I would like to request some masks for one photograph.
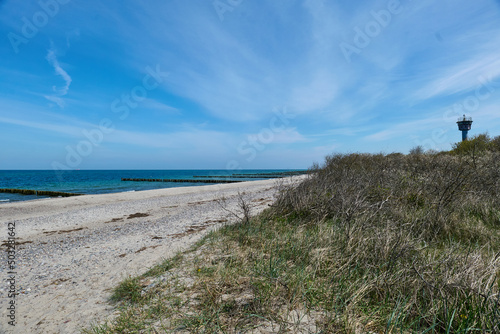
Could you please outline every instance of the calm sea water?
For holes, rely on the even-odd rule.
[[[86,170],[65,172],[63,176],[63,180],[60,180],[54,171],[10,171],[0,170],[0,188],[9,188],[54,191],[74,193],[93,194],[99,194],[132,191],[138,191],[165,188],[206,185],[202,183],[175,183],[153,182],[129,182],[121,181],[121,178],[169,179],[194,179],[194,175],[229,175],[233,173],[226,170],[114,170],[96,171]],[[16,201],[22,201],[31,200],[44,197],[40,196],[0,193],[0,204]],[[242,170],[234,173],[248,174],[265,173],[288,171],[289,170]],[[249,180],[258,180],[256,179],[246,179]]]

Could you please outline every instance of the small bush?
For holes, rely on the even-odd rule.
[[[420,146],[413,147],[415,148],[410,149],[409,154],[414,155],[424,154],[425,152],[424,148],[423,147],[419,145]]]
[[[481,154],[488,152],[500,151],[500,135],[492,139],[487,133],[477,135],[468,140],[453,144],[451,153],[455,155],[466,156],[471,156]]]

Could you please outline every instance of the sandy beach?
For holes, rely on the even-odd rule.
[[[0,267],[3,283],[0,289],[0,333],[78,333],[82,327],[87,328],[93,323],[98,323],[113,316],[114,308],[107,301],[113,288],[126,277],[142,273],[162,260],[191,245],[209,230],[235,220],[234,216],[222,207],[219,198],[226,198],[226,209],[237,211],[237,192],[244,192],[247,199],[254,205],[253,215],[269,206],[274,200],[276,180],[266,180],[229,184],[175,188],[156,190],[28,201],[0,205],[0,239],[3,243],[8,239],[8,224],[15,221],[15,231],[18,244],[16,248],[16,288],[19,293],[16,299],[16,327],[10,326],[8,315],[7,260],[6,245],[2,246]]]

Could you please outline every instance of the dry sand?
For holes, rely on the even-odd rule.
[[[235,219],[229,212],[223,209],[217,199],[227,197],[227,209],[237,212],[237,194],[241,191],[254,206],[254,214],[273,203],[277,180],[267,180],[229,184],[175,188],[157,190],[41,200],[4,204],[0,204],[0,240],[8,240],[8,222],[15,222],[17,240],[16,255],[17,268],[16,288],[19,293],[16,299],[16,327],[10,326],[8,315],[7,263],[6,246],[2,246],[0,258],[0,274],[2,278],[0,289],[0,333],[79,333],[81,328],[89,328],[91,323],[99,323],[113,316],[116,311],[107,301],[113,288],[126,277],[143,273],[149,268],[192,244],[209,230]]]

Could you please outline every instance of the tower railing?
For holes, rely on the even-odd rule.
[[[472,117],[467,117],[463,116],[463,117],[458,118],[457,122],[472,122]]]

